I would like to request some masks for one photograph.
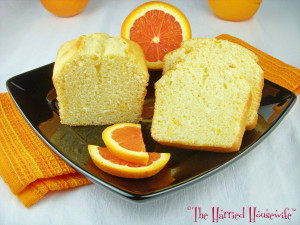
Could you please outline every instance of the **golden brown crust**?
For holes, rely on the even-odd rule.
[[[235,152],[239,150],[240,149],[228,148],[223,148],[212,146],[200,146],[186,145],[181,143],[171,142],[173,143],[166,142],[162,142],[155,140],[162,145],[176,147],[176,148],[180,148],[194,150],[208,151],[224,153]]]
[[[64,123],[60,122],[63,124],[71,126],[91,126],[106,125],[110,125],[115,124],[115,122],[107,123],[85,123],[77,124],[73,123],[75,124],[69,123]],[[125,122],[128,123],[137,123],[141,120],[134,120],[130,121],[126,120],[127,121],[120,121],[119,123]]]

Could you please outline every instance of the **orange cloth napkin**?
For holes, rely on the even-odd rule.
[[[54,191],[72,188],[91,183],[85,177],[77,172],[52,151],[34,132],[27,123],[18,110],[8,93],[1,93],[0,96],[0,175],[10,188],[13,193],[19,198],[26,207],[28,207],[36,203],[46,194],[50,191]]]
[[[0,175],[9,186],[11,190],[22,202],[27,208],[39,201],[44,195],[50,191],[56,191],[75,187],[91,183],[85,177],[77,172],[61,159],[35,134],[19,112],[8,93],[0,94]],[[256,53],[259,58],[259,63],[264,71],[265,78],[289,89],[297,94],[300,94],[300,70],[284,63],[277,59],[259,50],[239,39],[226,34],[216,37],[220,39],[225,39],[239,44],[247,48]]]
[[[252,51],[258,56],[259,60],[258,64],[260,65],[264,72],[264,77],[269,80],[282,86],[292,91],[296,94],[300,94],[300,70],[281,61],[259,50],[245,42],[235,37],[231,36],[227,34],[223,34],[219,36],[218,35],[217,39],[224,39],[238,44]]]

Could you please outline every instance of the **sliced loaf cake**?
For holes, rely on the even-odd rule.
[[[149,76],[143,51],[139,45],[131,41],[121,37],[111,37],[106,34],[91,34],[82,36],[74,40],[69,41],[62,45],[58,52],[54,67],[53,77],[53,81],[57,94],[61,123],[71,125],[95,125],[112,124],[120,122],[137,122],[141,119],[142,109],[146,92],[146,87],[148,84]]]
[[[172,69],[168,70],[155,85],[155,104],[151,132],[152,137],[158,142],[164,145],[200,150],[204,150],[222,152],[230,152],[239,150],[245,130],[245,123],[251,102],[251,91],[248,82],[242,77],[241,73],[236,67],[232,67],[226,63],[223,63],[222,58],[217,58],[205,57],[202,53],[200,61],[198,52],[190,53],[190,54],[181,61],[175,64]]]
[[[247,49],[239,45],[226,40],[219,40],[215,38],[196,38],[183,41],[180,48],[169,53],[164,57],[163,72],[165,73],[169,70],[178,62],[182,60],[189,54],[192,52],[199,52],[199,57],[208,57],[212,59],[212,60],[216,57],[221,58],[223,62],[229,65],[238,69],[242,75],[248,82],[251,88],[252,98],[252,102],[247,118],[246,125],[246,129],[249,130],[254,129],[257,123],[257,112],[260,105],[262,91],[264,83],[264,79],[263,72],[260,66],[257,64],[258,58],[254,53]]]

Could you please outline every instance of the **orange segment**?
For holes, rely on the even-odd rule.
[[[120,123],[108,127],[104,130],[102,134],[102,138],[109,151],[113,154],[119,158],[133,163],[137,163],[145,165],[147,164],[149,157],[150,156],[146,153],[145,144],[144,145],[141,129],[141,124],[125,123]]]
[[[141,5],[132,11],[123,22],[121,30],[121,35],[126,38],[136,42],[143,48],[149,69],[162,69],[162,61],[165,54],[178,48],[181,42],[190,38],[191,38],[191,28],[189,22],[183,13],[175,7],[167,3],[156,1],[152,1]]]
[[[121,177],[126,178],[132,178],[136,179],[149,177],[154,175],[164,168],[168,161],[170,157],[170,153],[154,153],[156,152],[149,153],[145,153],[149,155],[149,159],[147,165],[143,165],[141,164],[128,162],[117,157],[111,153],[108,149],[93,145],[89,145],[88,150],[92,160],[97,167],[106,172],[112,175]]]

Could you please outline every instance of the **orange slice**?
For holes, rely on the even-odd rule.
[[[126,178],[132,178],[137,179],[144,178],[152,176],[156,174],[161,170],[162,170],[167,163],[170,157],[170,153],[160,153],[152,152],[148,153],[149,159],[147,165],[143,165],[141,164],[128,162],[119,158],[114,155],[106,148],[101,147],[93,145],[89,145],[88,150],[92,160],[96,166],[105,172],[115,176]]]
[[[141,129],[141,125],[132,123],[120,123],[107,127],[102,133],[102,138],[106,146],[111,152],[113,154],[119,158],[129,162],[142,164],[147,166],[149,156],[147,152],[146,154],[145,143],[144,145]]]
[[[144,51],[147,62],[148,69],[162,69],[162,62],[164,55],[173,50],[177,49],[182,41],[191,38],[191,28],[188,20],[184,14],[177,8],[167,3],[156,1],[152,1],[141,5],[132,11],[123,22],[121,30],[121,35],[126,38],[136,42],[141,46]]]

